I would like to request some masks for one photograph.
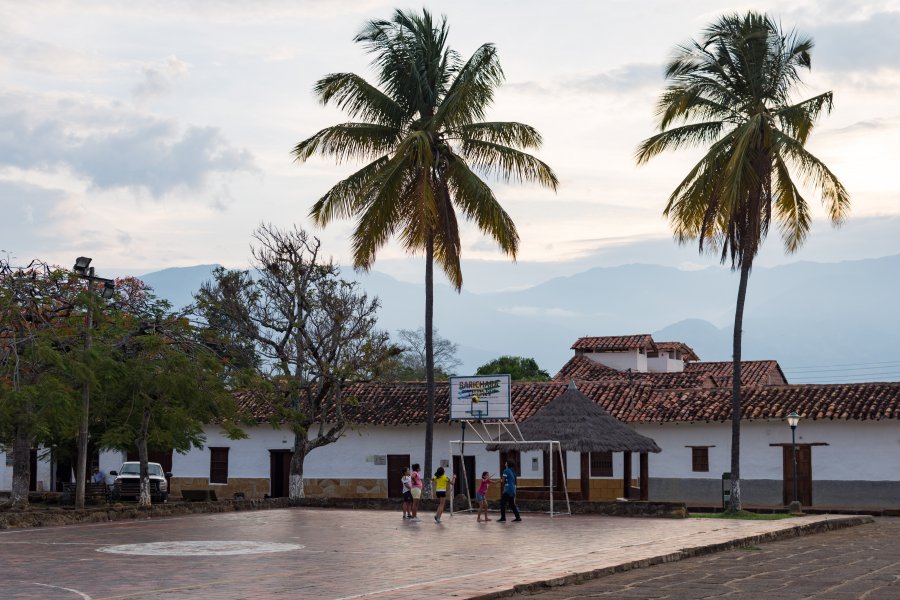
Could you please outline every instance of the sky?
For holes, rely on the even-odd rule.
[[[654,105],[664,85],[663,66],[677,44],[686,42],[725,11],[765,10],[817,42],[798,99],[833,90],[835,109],[821,120],[807,147],[845,183],[853,200],[850,220],[836,232],[825,223],[816,196],[811,196],[817,218],[808,244],[796,255],[785,257],[777,235],[770,236],[758,264],[773,265],[787,261],[856,259],[900,253],[900,102],[900,2],[788,1],[749,4],[692,0],[579,2],[518,0],[431,2],[401,5],[373,0],[219,0],[116,2],[0,0],[0,248],[18,264],[35,257],[68,267],[78,255],[92,256],[98,275],[140,273],[171,267],[214,263],[246,267],[251,233],[259,223],[304,227],[322,239],[324,250],[339,262],[348,263],[351,220],[316,229],[307,217],[312,202],[358,166],[317,159],[297,164],[289,153],[295,144],[325,127],[348,119],[335,108],[319,105],[312,93],[314,82],[329,73],[353,71],[371,80],[370,58],[353,38],[368,19],[387,18],[395,8],[428,9],[449,19],[451,46],[467,57],[485,41],[496,44],[506,77],[487,119],[526,122],[541,131],[545,144],[536,154],[553,168],[561,181],[557,193],[535,186],[492,183],[498,198],[517,224],[522,242],[515,266],[472,226],[462,225],[465,284],[476,292],[535,283],[548,274],[567,274],[589,266],[649,262],[695,269],[717,261],[675,245],[662,212],[667,196],[700,155],[700,150],[668,153],[639,168],[632,159],[637,144],[654,133]],[[381,251],[374,269],[419,282],[422,258],[408,259],[393,241]]]

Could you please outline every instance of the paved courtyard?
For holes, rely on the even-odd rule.
[[[552,579],[634,561],[673,554],[685,549],[726,542],[832,518],[827,516],[811,516],[781,521],[756,521],[636,519],[582,515],[554,518],[526,513],[522,523],[476,523],[474,515],[463,513],[444,517],[442,525],[434,523],[429,513],[418,523],[404,522],[398,512],[296,509],[228,513],[53,528],[0,531],[0,599],[48,598],[81,600],[215,598],[220,599],[306,598],[329,599],[349,598],[468,597],[510,589],[517,584]]]
[[[779,600],[815,599],[820,600],[895,600],[900,598],[900,518],[880,518],[871,524],[758,545],[612,575],[527,596],[534,600],[563,600],[587,598],[680,600],[684,599]]]

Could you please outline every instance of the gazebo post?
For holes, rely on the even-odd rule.
[[[639,465],[640,473],[640,501],[649,501],[649,484],[648,461],[648,453],[642,451],[639,456],[640,466]]]
[[[630,499],[631,476],[632,472],[632,454],[629,450],[623,453],[624,462],[623,471],[623,497],[626,499]]]

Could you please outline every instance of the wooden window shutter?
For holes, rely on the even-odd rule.
[[[229,447],[210,447],[210,472],[209,483],[228,484],[228,457]]]

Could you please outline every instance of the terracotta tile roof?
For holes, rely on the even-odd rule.
[[[794,410],[807,419],[871,420],[900,419],[900,382],[879,383],[812,385],[752,386],[743,389],[744,419],[749,420],[779,418]],[[578,381],[577,386],[582,393],[622,422],[632,423],[727,421],[731,416],[731,390],[726,388],[662,389],[648,381],[636,380],[631,382],[613,381]],[[417,383],[367,383],[348,386],[344,391],[359,402],[345,409],[352,422],[362,425],[417,425],[425,422],[426,385]],[[512,383],[513,415],[521,423],[566,390],[566,385],[560,382]],[[260,421],[270,420],[276,412],[263,397],[249,394],[236,394],[239,407]],[[449,386],[439,382],[436,386],[435,422],[446,423],[449,418]]]
[[[765,386],[748,387],[743,390],[743,418],[747,420],[783,418],[794,409],[805,419],[822,420],[826,419],[860,420],[900,419],[900,382],[878,383]],[[650,406],[643,407],[640,419],[645,422],[692,421],[725,421],[731,419],[731,393],[729,389],[718,388],[703,390],[661,390],[657,391]]]
[[[618,336],[581,337],[570,347],[574,350],[588,352],[621,351],[627,351],[640,349],[649,350],[655,350],[656,346],[650,334],[639,334],[638,335]]]
[[[776,360],[762,360],[758,361],[741,361],[741,378],[743,386],[758,385],[786,385],[788,381]],[[686,373],[706,373],[713,377],[717,386],[724,387],[730,386],[733,370],[733,363],[729,360],[719,362],[705,362],[687,363],[684,368]]]
[[[667,350],[681,351],[683,360],[688,361],[696,361],[700,360],[699,357],[690,346],[681,342],[654,342],[660,351]]]
[[[567,362],[553,378],[553,381],[557,381],[566,383],[572,380],[602,381],[605,380],[622,380],[628,377],[626,373],[599,363],[584,356],[575,356]]]

